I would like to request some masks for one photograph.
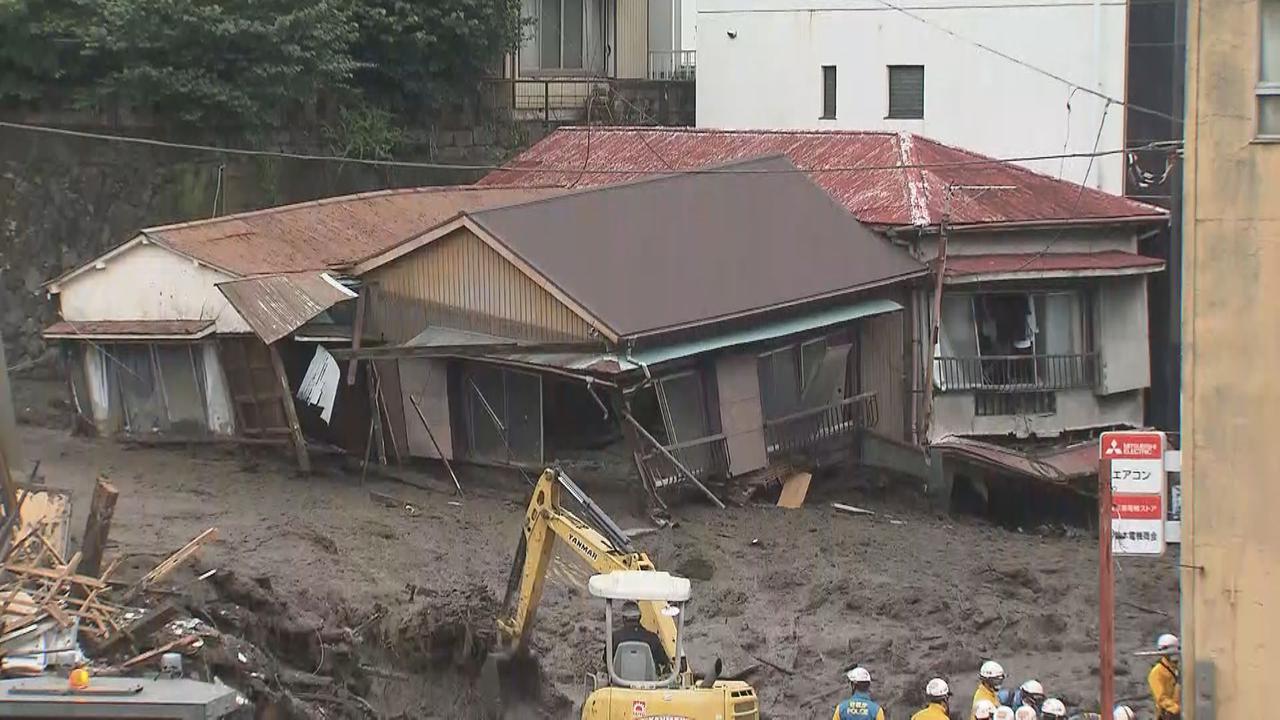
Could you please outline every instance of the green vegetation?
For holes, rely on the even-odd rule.
[[[517,47],[521,33],[520,0],[0,0],[0,105],[39,103],[46,107],[125,108],[179,128],[256,131],[299,124],[300,119],[322,117],[331,141],[360,154],[377,154],[397,138],[392,127],[396,118],[423,118],[463,96],[508,51]]]

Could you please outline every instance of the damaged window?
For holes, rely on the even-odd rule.
[[[464,405],[468,430],[468,446],[472,458],[515,463],[541,463],[543,454],[542,394],[540,377],[534,374],[513,371],[498,366],[477,363],[468,365],[463,376]]]
[[[939,342],[934,354],[938,358],[935,370],[936,383],[941,390],[1042,387],[1061,389],[1088,386],[1092,375],[1084,296],[1078,291],[1019,293],[950,294],[943,297]]]
[[[98,347],[109,381],[114,386],[110,395],[119,403],[124,429],[135,434],[166,432],[197,434],[207,431],[207,418],[202,354],[188,344],[172,344],[158,345],[134,343],[118,343]]]
[[[834,337],[819,337],[758,355],[758,369],[764,418],[768,420],[780,418],[804,410],[821,407],[837,402],[844,397],[851,343],[840,342]]]

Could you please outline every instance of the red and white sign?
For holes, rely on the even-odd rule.
[[[1109,432],[1102,435],[1100,443],[1101,459],[1110,461],[1112,545],[1112,552],[1117,555],[1162,555],[1165,549],[1165,498],[1166,494],[1165,437],[1162,432]]]
[[[647,708],[646,702],[642,700],[633,700],[632,712],[633,716],[638,718],[645,715]]]

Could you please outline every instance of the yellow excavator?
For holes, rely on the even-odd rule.
[[[720,680],[721,662],[717,660],[713,671],[700,678],[690,669],[683,645],[684,610],[691,593],[689,580],[658,571],[648,557],[634,548],[630,539],[599,506],[557,467],[544,470],[534,487],[498,623],[499,648],[485,670],[492,675],[498,666],[525,653],[557,538],[596,572],[587,583],[590,594],[604,601],[606,645],[604,658],[605,672],[594,675],[595,688],[583,702],[582,720],[759,720],[759,708],[755,690],[743,680]],[[615,633],[615,604],[639,606],[639,627],[634,634]],[[561,500],[566,494],[581,506],[583,519],[563,507]]]

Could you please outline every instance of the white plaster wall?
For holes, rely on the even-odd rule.
[[[1092,389],[1057,391],[1057,413],[1045,415],[995,416],[975,416],[973,394],[955,392],[934,394],[934,415],[929,435],[932,442],[953,435],[985,435],[1027,437],[1033,435],[1040,437],[1054,437],[1067,430],[1076,430],[1117,425],[1143,426],[1144,416],[1141,390],[1105,396],[1095,395]]]
[[[909,12],[928,21],[927,25],[874,0],[697,0],[697,125],[704,127],[731,128],[842,129],[908,131],[1001,158],[1091,151],[1099,132],[1105,102],[948,34],[947,30],[1114,98],[1124,98],[1126,13],[1123,3],[1048,0],[1031,7],[1009,0],[981,3],[970,0],[913,0]],[[887,64],[925,66],[925,111],[923,120],[887,119]],[[1123,156],[1100,157],[1089,172],[1087,184],[1117,193],[1123,191]],[[1087,159],[1026,162],[1027,166],[1077,183],[1085,181]],[[1106,115],[1098,149],[1123,147],[1123,107],[1112,105]],[[822,65],[837,66],[837,119],[822,121]]]
[[[215,435],[235,435],[235,424],[233,407],[230,392],[215,341],[207,340],[200,343],[203,361],[206,404],[206,417],[209,429]]]
[[[61,285],[59,301],[62,317],[69,321],[111,320],[179,320],[214,319],[216,333],[248,333],[250,329],[214,284],[234,278],[153,244],[140,244],[104,261],[104,269],[89,269]]]

